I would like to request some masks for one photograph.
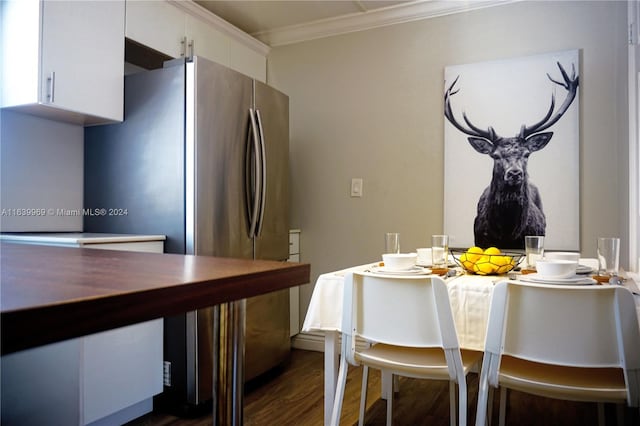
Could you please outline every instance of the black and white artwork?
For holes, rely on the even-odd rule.
[[[453,247],[494,246],[504,249],[523,249],[525,235],[545,235],[545,249],[579,250],[579,50],[571,50],[514,59],[446,67],[444,88],[445,188],[444,227]]]

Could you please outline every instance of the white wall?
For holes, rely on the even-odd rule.
[[[47,231],[82,231],[82,215],[69,216],[60,211],[71,211],[83,208],[83,146],[84,130],[82,126],[59,122],[2,109],[0,120],[0,208],[2,212],[0,219],[0,232]]]
[[[597,236],[620,235],[626,251],[628,236],[628,167],[626,2],[561,1],[557,2],[526,1],[465,13],[380,28],[274,48],[268,58],[268,82],[290,96],[291,125],[292,227],[301,228],[301,261],[311,263],[312,284],[321,273],[378,259],[383,247],[383,232],[400,231],[402,252],[429,245],[429,235],[443,231],[443,69],[449,65],[495,60],[576,48],[580,50],[580,226],[581,252],[594,257]],[[364,178],[364,198],[349,198],[351,177]],[[304,317],[312,288],[311,284],[301,289],[301,312]],[[624,251],[620,259],[629,258]]]

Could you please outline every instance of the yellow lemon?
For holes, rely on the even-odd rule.
[[[477,262],[480,258],[481,256],[484,252],[482,248],[475,246],[471,247],[467,250],[467,260],[468,260],[473,263]]]
[[[496,272],[499,274],[503,274],[509,271],[513,268],[512,261],[513,260],[511,256],[494,255],[491,260],[494,265],[497,266]]]
[[[486,263],[488,264],[478,269],[483,270],[487,274],[496,273],[498,270],[500,265],[495,263],[495,258],[500,257],[500,250],[496,247],[492,246],[484,250],[484,257],[486,257]]]
[[[473,271],[473,269],[474,261],[470,260],[469,261],[469,256],[467,253],[463,253],[460,257],[459,260],[463,267],[469,271]]]
[[[485,275],[495,273],[497,268],[492,264],[490,260],[490,256],[486,255],[482,255],[479,260],[475,263],[473,268],[474,272],[480,275]]]
[[[484,250],[484,254],[489,255],[498,255],[502,252],[496,247],[490,247]]]

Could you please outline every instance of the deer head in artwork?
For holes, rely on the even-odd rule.
[[[489,155],[493,160],[493,170],[492,181],[482,194],[477,207],[477,215],[474,222],[474,233],[476,245],[487,247],[491,245],[508,248],[523,248],[525,235],[545,235],[546,222],[539,193],[536,187],[529,182],[527,168],[528,159],[531,154],[544,148],[552,138],[554,132],[544,132],[560,120],[575,99],[580,79],[576,74],[575,65],[572,65],[572,72],[569,76],[559,61],[557,64],[562,75],[562,82],[547,75],[552,82],[566,89],[567,95],[563,103],[554,114],[556,96],[552,93],[551,104],[545,116],[537,122],[528,126],[523,124],[515,137],[500,137],[491,126],[484,130],[474,125],[463,112],[464,125],[454,117],[451,106],[451,98],[460,91],[455,88],[459,77],[446,89],[444,97],[444,115],[454,127],[469,136],[468,141],[477,152]]]

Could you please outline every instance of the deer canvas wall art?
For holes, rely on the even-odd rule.
[[[578,113],[579,64],[577,50],[506,61],[448,67],[445,72],[444,110],[445,124],[445,231],[457,238],[457,246],[495,246],[506,249],[524,248],[524,235],[547,235],[547,247],[566,249],[578,249]],[[455,221],[464,212],[465,220]],[[484,162],[475,157],[484,157]]]

